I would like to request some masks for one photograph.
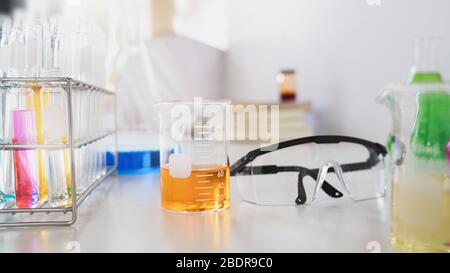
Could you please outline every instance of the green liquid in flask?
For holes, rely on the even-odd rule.
[[[411,81],[412,84],[418,84],[437,83],[442,83],[443,81],[441,74],[438,72],[417,72],[419,73],[415,73]]]
[[[414,128],[411,139],[411,144],[412,152],[418,157],[423,159],[440,160],[445,160],[446,158],[445,148],[450,136],[450,124],[449,120],[450,114],[450,93],[444,92],[425,91],[420,93],[418,99],[418,111]]]

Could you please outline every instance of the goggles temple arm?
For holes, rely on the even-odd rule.
[[[379,163],[378,156],[387,156],[387,149],[383,145],[362,139],[352,137],[344,136],[328,135],[330,136],[316,136],[301,138],[273,145],[252,151],[231,166],[231,176],[234,176],[241,172],[243,168],[259,156],[272,152],[294,146],[311,143],[322,144],[335,144],[343,142],[358,144],[363,146],[369,151],[369,159],[364,163],[368,163],[364,168],[369,169]],[[353,171],[352,163],[347,168],[343,168],[344,171]],[[357,167],[362,167],[361,165],[357,165]],[[355,164],[361,164],[360,162]],[[360,170],[359,168],[354,170]]]

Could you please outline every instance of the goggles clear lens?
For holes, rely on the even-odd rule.
[[[278,150],[259,156],[246,166],[244,170],[235,177],[242,199],[248,202],[260,205],[294,205],[307,204],[323,197],[340,198],[345,194],[354,200],[359,201],[381,197],[385,194],[386,184],[384,162],[384,155],[373,156],[367,148],[361,145],[352,143],[322,144],[309,143]]]

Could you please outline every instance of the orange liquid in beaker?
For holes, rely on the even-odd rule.
[[[161,187],[162,207],[165,209],[178,212],[212,212],[227,209],[230,205],[230,170],[229,166],[206,165],[194,165],[190,177],[184,179],[176,178],[170,176],[168,166],[161,167]]]

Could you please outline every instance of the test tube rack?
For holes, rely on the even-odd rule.
[[[46,144],[22,145],[0,142],[0,152],[13,151],[21,149],[42,150],[58,150],[65,149],[69,151],[69,159],[71,195],[69,197],[69,202],[67,206],[55,208],[51,207],[45,202],[41,203],[37,208],[17,208],[15,203],[0,209],[0,228],[19,227],[60,226],[70,226],[77,222],[77,215],[79,208],[85,201],[88,196],[109,176],[115,173],[118,161],[117,154],[117,127],[116,114],[117,110],[116,101],[116,93],[100,88],[69,78],[0,78],[0,95],[4,95],[12,90],[29,87],[31,83],[35,85],[57,87],[64,91],[67,102],[67,115],[68,139],[65,144]],[[109,128],[99,135],[91,134],[87,137],[80,138],[75,131],[75,124],[81,118],[75,109],[74,102],[74,93],[81,94],[89,93],[96,95],[89,97],[90,100],[95,99],[107,98],[110,106],[108,120],[103,120],[99,122],[110,124]],[[78,187],[81,182],[76,167],[74,151],[81,148],[102,140],[108,141],[108,150],[106,152],[113,154],[114,162],[111,164],[107,164],[106,171],[91,182],[82,191]],[[7,101],[1,100],[0,110],[4,111]],[[89,113],[85,113],[85,118],[90,119]]]

